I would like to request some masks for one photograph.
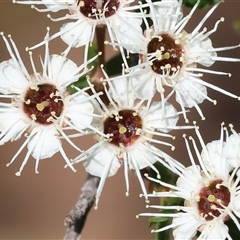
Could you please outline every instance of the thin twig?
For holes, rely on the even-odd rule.
[[[64,240],[78,240],[80,239],[82,230],[86,221],[87,216],[89,212],[95,201],[95,197],[98,186],[100,179],[99,177],[93,176],[89,174],[88,177],[81,190],[81,193],[77,202],[74,207],[69,213],[66,217],[64,221],[64,224],[67,228],[66,235],[65,233]]]
[[[102,53],[99,57],[98,60],[99,58],[99,66],[103,65],[101,64],[105,65],[105,40],[106,26],[104,25],[102,26],[97,26],[96,29],[96,38],[98,49],[98,51]]]

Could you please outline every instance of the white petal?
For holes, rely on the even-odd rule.
[[[200,172],[200,168],[197,164],[194,168],[194,166],[187,167],[183,172],[181,177],[179,177],[176,184],[179,188],[183,189],[188,196],[185,196],[186,199],[190,199],[191,195],[191,193],[197,191],[200,187],[201,189],[201,181]]]
[[[185,214],[184,213],[182,217],[179,217],[173,218],[173,220],[172,224],[175,225],[175,224],[179,225],[178,227],[174,228],[173,233],[174,239],[182,240],[185,239],[191,239],[196,235],[197,231],[198,228],[200,224],[198,220],[193,217]]]
[[[173,0],[162,0],[161,3],[160,1],[156,7],[156,9],[158,14],[163,17],[163,19],[159,18],[158,21],[160,24],[162,20],[163,22],[165,27],[165,24],[167,24],[171,26],[176,26],[177,23],[182,19],[183,15],[179,10],[181,9],[181,2],[180,2]],[[167,23],[170,19],[171,23]],[[167,16],[167,20],[166,17],[163,16]],[[172,28],[168,29],[171,30],[171,29]],[[162,30],[164,30],[163,28]]]
[[[43,4],[45,4],[46,7],[53,12],[56,12],[61,9],[65,6],[67,9],[67,7],[72,5],[77,2],[75,1],[77,0],[63,0],[65,1],[61,0],[42,0]]]
[[[134,98],[133,92],[131,86],[131,85],[127,78],[123,76],[123,77],[117,79],[113,81],[111,81],[111,87],[109,88],[109,92],[115,101],[118,102],[122,103],[122,105],[128,105],[130,101],[131,102],[130,98]],[[129,107],[131,107],[130,105]]]
[[[155,82],[155,77],[152,73],[152,70],[149,68],[151,67],[146,67],[144,72],[141,68],[141,70],[138,74],[137,70],[135,75],[131,78],[131,82],[135,93],[136,97],[142,99],[149,99],[153,97],[156,91]]]
[[[209,143],[206,146],[208,153],[205,153],[207,152],[203,150],[201,154],[202,159],[208,171],[220,177],[227,178],[230,170],[228,163],[227,165],[227,160],[223,157],[222,150],[222,145],[223,145],[220,140],[216,140]]]
[[[195,42],[195,44],[194,45],[190,47],[190,52],[189,54],[191,59],[191,63],[194,62],[196,62],[204,66],[209,67],[215,62],[213,59],[213,58],[217,56],[216,52],[214,51],[210,51],[213,49],[211,40],[208,38],[204,40],[199,42]]]
[[[202,239],[227,239],[228,233],[228,228],[223,222],[221,219],[217,219],[210,222],[208,222],[207,226],[205,226],[202,232]]]
[[[154,154],[152,152],[145,150],[147,151],[142,150],[140,147],[136,147],[133,151],[132,149],[132,154],[134,157],[134,158],[139,170],[143,169],[144,168],[149,166],[149,163],[153,164],[157,161]]]
[[[113,28],[117,37],[118,41],[119,42],[125,46],[129,51],[133,50],[135,52],[134,50],[139,48],[138,45],[139,41],[141,38],[142,33],[141,22],[143,22],[139,19],[137,19],[125,17],[125,22],[119,19],[115,18],[113,18],[109,20],[111,25]]]
[[[15,112],[3,113],[2,111],[0,114],[0,133],[1,131],[0,138],[0,145],[11,140],[16,140],[21,137],[20,133],[24,131],[29,125],[26,124],[21,117],[20,113],[19,112],[17,108]]]
[[[195,104],[193,103],[199,104],[203,102],[207,93],[207,88],[204,86],[195,82],[193,82],[189,79],[185,79],[181,81],[180,81],[173,87],[176,92],[180,92],[178,93],[182,96],[183,106],[186,107],[192,108]],[[180,100],[178,95],[176,95],[176,101],[181,104],[181,100]],[[202,94],[198,92],[198,91],[202,92]],[[194,87],[194,88],[190,86],[193,85]]]
[[[234,212],[237,216],[239,219],[240,217],[240,198],[238,193],[238,197],[237,195],[234,199],[233,197],[232,208]]]
[[[74,62],[69,59],[59,55],[51,55],[50,58],[49,66],[47,66],[51,69],[49,72],[49,76],[50,80],[53,80],[57,82],[57,84],[61,86],[68,83],[69,81],[76,81],[78,80],[78,76],[75,77],[76,79],[74,80],[74,75],[76,75],[78,67],[77,66]]]
[[[41,126],[39,127],[35,127],[33,131],[36,133],[31,137],[31,138],[28,144],[28,149],[32,149],[33,147],[33,152],[32,150],[31,155],[36,159],[41,159],[50,158],[56,153],[59,151],[59,144],[61,143],[58,137],[58,133],[54,126],[43,127]]]
[[[77,48],[87,44],[90,42],[93,30],[92,24],[87,20],[83,20],[83,21],[79,23],[71,22],[63,24],[63,25],[60,30],[66,32],[62,34],[61,37],[62,40],[69,45],[70,45],[75,48]]]
[[[101,177],[105,167],[106,163],[107,162],[105,162],[109,155],[111,155],[111,149],[105,148],[102,145],[102,149],[90,159],[84,162],[84,164],[83,164],[86,170],[86,171],[95,176]],[[111,163],[110,168],[107,176],[109,177],[115,175],[120,166],[121,166],[117,157],[115,155],[111,161]]]
[[[165,105],[164,110],[163,110],[161,102],[153,102],[150,107],[149,110],[149,112],[151,113],[147,114],[147,128],[148,126],[154,128],[155,128],[161,131],[166,132],[170,131],[172,129],[163,128],[166,127],[176,126],[176,124],[178,120],[177,110],[171,104],[166,102],[164,105]],[[166,117],[169,116],[171,117]]]
[[[233,167],[239,167],[240,165],[240,134],[233,134],[231,135],[230,135],[226,142],[225,146],[224,144],[223,152],[224,158],[225,156]]]
[[[15,66],[12,60],[10,58],[10,60],[0,63],[0,92],[7,94],[13,93],[20,94],[29,86],[29,82],[28,81],[23,74],[19,66]]]
[[[92,115],[94,110],[92,103],[88,101],[84,102],[82,102],[86,96],[82,95],[78,95],[77,97],[72,98],[70,102],[69,101],[69,106],[65,106],[67,107],[66,115],[75,126],[80,129],[84,129],[92,123],[93,117]]]

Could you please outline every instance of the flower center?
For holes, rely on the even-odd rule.
[[[116,10],[119,8],[120,2],[119,0],[78,0],[78,6],[80,6],[79,11],[86,17],[93,19],[99,19],[104,17],[107,18],[115,14]]]
[[[218,209],[223,209],[223,206],[228,206],[230,199],[231,196],[229,191],[227,187],[222,185],[221,185],[223,181],[219,179],[220,180],[215,180],[212,182],[206,187],[202,188],[199,194],[198,209],[200,214],[205,220],[209,221],[213,219],[215,217],[217,217],[221,215],[221,213]]]
[[[177,41],[167,34],[162,34],[158,37],[156,37],[151,40],[148,44],[147,48],[148,52],[148,54],[153,53],[155,53],[156,60],[153,60],[152,68],[155,73],[162,74],[167,73],[168,75],[172,75],[178,71],[179,71],[183,64],[183,57],[184,51],[182,47]]]
[[[115,145],[118,146],[122,146],[126,147],[131,145],[139,138],[141,129],[142,129],[142,120],[141,118],[135,111],[131,110],[122,110],[112,116],[107,118],[104,123],[104,133],[110,135],[110,142]]]
[[[24,101],[23,108],[25,113],[32,119],[36,122],[38,123],[47,125],[52,123],[52,119],[53,119],[60,116],[63,110],[63,103],[58,91],[53,85],[49,84],[42,84],[29,88],[25,96]]]

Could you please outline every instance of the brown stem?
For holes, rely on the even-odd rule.
[[[66,217],[64,221],[64,224],[67,228],[66,235],[65,233],[64,240],[70,240],[68,239],[76,240],[80,239],[81,233],[87,218],[89,212],[95,201],[95,197],[98,186],[100,179],[99,177],[93,176],[89,174],[81,190],[81,193],[77,202],[74,207],[69,213]]]
[[[101,26],[103,25],[99,26],[97,26],[96,29],[96,39],[99,53],[100,52],[102,52],[102,55],[99,56],[99,67],[101,64],[105,64],[105,45],[104,43],[105,39],[106,27],[105,25]]]

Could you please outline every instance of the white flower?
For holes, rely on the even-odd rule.
[[[38,173],[38,164],[41,159],[52,157],[56,152],[60,152],[69,167],[75,171],[71,164],[62,147],[60,138],[64,138],[67,142],[79,151],[82,150],[73,143],[64,132],[64,128],[77,130],[84,135],[84,130],[89,128],[92,121],[94,108],[90,100],[90,96],[83,91],[79,91],[72,95],[69,94],[66,87],[70,84],[78,80],[83,73],[79,73],[84,66],[78,66],[66,57],[70,48],[65,51],[62,55],[49,55],[48,42],[46,42],[44,59],[40,58],[40,62],[42,66],[42,73],[37,72],[32,57],[32,52],[29,52],[31,65],[33,70],[33,74],[29,74],[23,63],[17,48],[10,35],[10,43],[1,32],[3,40],[4,40],[11,59],[0,63],[0,97],[3,101],[0,102],[0,146],[7,142],[19,139],[23,134],[26,139],[15,155],[7,165],[8,167],[18,157],[20,152],[27,146],[28,151],[19,170],[15,175],[20,175],[31,154],[36,159],[35,172]]]
[[[129,195],[129,189],[128,170],[135,170],[143,192],[146,198],[147,194],[141,174],[140,170],[146,167],[151,167],[157,174],[160,178],[158,170],[152,165],[157,161],[169,168],[175,168],[178,163],[165,153],[152,144],[162,144],[174,148],[171,144],[162,140],[162,137],[172,137],[168,132],[173,129],[186,128],[184,127],[177,127],[178,114],[173,106],[166,102],[155,102],[140,100],[136,99],[129,84],[129,80],[126,75],[109,79],[104,71],[106,79],[103,80],[105,85],[105,90],[111,105],[107,106],[99,99],[101,106],[99,112],[103,117],[96,124],[96,139],[97,143],[85,152],[84,152],[74,159],[73,164],[83,161],[85,168],[89,173],[100,177],[101,179],[96,195],[96,207],[97,207],[100,195],[105,181],[107,177],[114,175],[122,164],[124,165],[124,170],[126,185],[126,195]]]
[[[167,209],[176,210],[176,213],[143,213],[136,216],[148,216],[169,217],[173,218],[172,223],[165,227],[157,229],[152,232],[159,232],[173,228],[174,239],[192,239],[199,230],[200,234],[197,239],[232,239],[228,232],[228,228],[224,222],[231,218],[234,222],[240,231],[240,225],[237,219],[240,215],[240,192],[238,186],[240,179],[236,174],[239,168],[232,168],[229,164],[228,160],[224,157],[223,150],[225,143],[223,139],[224,128],[222,126],[220,140],[214,141],[205,145],[197,128],[196,132],[203,149],[201,155],[198,150],[194,139],[190,138],[193,144],[196,154],[200,166],[196,164],[188,142],[184,135],[184,137],[192,166],[185,168],[180,168],[178,173],[179,177],[177,181],[176,186],[148,177],[151,180],[161,184],[163,186],[170,188],[170,192],[164,192],[154,193],[148,196],[163,197],[179,197],[185,200],[184,206],[147,206],[159,209]]]
[[[224,155],[228,160],[233,167],[239,167],[240,165],[240,133],[238,133],[233,129],[233,125],[231,124],[230,123],[230,127],[232,134],[226,139],[226,143],[224,146]]]
[[[114,46],[114,41],[125,44],[134,44],[139,37],[141,37],[142,32],[141,25],[142,20],[141,18],[142,14],[133,11],[139,8],[138,6],[130,6],[130,4],[134,3],[134,0],[106,0],[102,1],[88,0],[57,0],[53,1],[44,0],[40,1],[13,1],[22,4],[45,4],[48,9],[40,9],[34,6],[35,9],[41,12],[50,11],[54,12],[60,10],[66,10],[69,12],[66,16],[55,19],[48,15],[53,21],[59,21],[68,19],[75,21],[64,23],[59,32],[52,36],[50,39],[61,36],[62,40],[73,47],[80,47],[86,45],[86,51],[88,51],[89,43],[93,41],[96,27],[102,27],[106,25],[111,42]],[[39,46],[37,45],[33,47]]]
[[[137,98],[146,99],[152,97],[157,90],[161,95],[162,100],[166,97],[164,93],[166,88],[172,90],[171,94],[176,93],[176,100],[180,105],[184,113],[185,120],[187,121],[185,109],[195,107],[199,114],[204,120],[204,116],[198,105],[206,99],[216,104],[216,100],[211,99],[207,93],[207,87],[211,88],[222,93],[234,98],[239,98],[234,94],[230,93],[212,84],[208,83],[201,79],[203,73],[232,76],[230,73],[210,70],[199,66],[210,67],[216,61],[226,61],[239,62],[240,59],[230,58],[217,56],[217,52],[227,50],[238,48],[240,45],[227,47],[214,48],[210,39],[210,35],[216,31],[219,23],[224,21],[224,17],[217,21],[213,29],[208,31],[203,26],[205,22],[219,5],[221,1],[211,8],[201,21],[198,24],[193,31],[189,33],[185,32],[184,28],[192,16],[200,1],[198,0],[196,4],[188,15],[183,18],[181,11],[182,1],[171,0],[153,3],[149,0],[146,0],[150,6],[150,15],[153,23],[150,27],[145,20],[146,27],[144,38],[140,38],[132,47],[131,51],[135,52],[140,54],[139,64],[130,69],[134,76],[132,84],[136,92]],[[143,19],[145,15],[143,12]]]

